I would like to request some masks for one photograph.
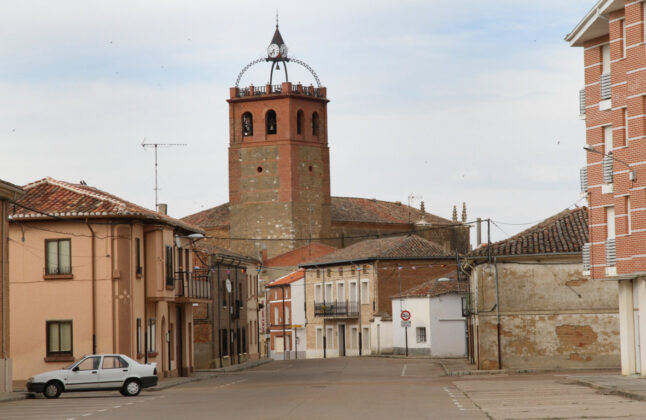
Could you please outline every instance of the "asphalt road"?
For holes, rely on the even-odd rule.
[[[64,420],[95,419],[228,419],[279,420],[304,419],[312,420],[411,419],[534,419],[555,418],[564,419],[599,418],[646,419],[646,403],[634,401],[611,395],[602,395],[588,387],[566,384],[562,375],[551,374],[492,377],[444,377],[441,367],[432,361],[376,358],[342,358],[322,360],[277,361],[256,368],[183,385],[156,392],[144,392],[135,398],[123,397],[116,392],[66,394],[55,400],[40,398],[0,404],[0,419],[60,419]]]

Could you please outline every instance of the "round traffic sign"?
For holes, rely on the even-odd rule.
[[[402,320],[405,321],[409,321],[411,317],[411,315],[409,311],[405,310],[403,310],[400,315]]]

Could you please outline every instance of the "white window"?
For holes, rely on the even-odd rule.
[[[332,284],[325,284],[325,301],[328,302],[332,302],[333,300],[333,293]]]
[[[349,297],[350,301],[352,302],[356,302],[358,301],[357,288],[357,283],[355,282],[350,282]]]
[[[317,349],[323,349],[323,332],[322,328],[318,327],[316,329],[316,345]]]
[[[613,145],[612,126],[604,126],[603,128],[604,148],[604,152],[605,154],[609,154],[613,149]]]
[[[602,73],[610,73],[610,48],[609,44],[607,44],[601,47],[602,59]]]
[[[333,328],[331,327],[327,327],[326,340],[326,344],[328,349],[334,347],[334,339]]]
[[[416,335],[417,343],[425,343],[426,341],[426,328],[424,327],[417,327],[416,330]]]
[[[631,209],[630,196],[626,197],[626,206],[625,204],[626,210],[626,232],[627,234],[631,234]]]
[[[285,324],[290,325],[290,311],[288,309],[290,308],[285,308]]]
[[[316,303],[320,303],[323,301],[322,296],[322,284],[316,284],[315,287],[315,301]]]
[[[337,301],[340,302],[344,302],[345,300],[345,282],[338,282],[337,285]]]
[[[367,280],[363,281],[362,279],[361,284],[361,303],[364,304],[368,304],[369,302],[369,283]]]
[[[623,145],[627,145],[629,132],[628,131],[628,115],[627,108],[623,108],[622,110],[624,125],[624,138]]]
[[[622,58],[626,58],[627,44],[626,33],[625,22],[625,18],[620,21],[622,37]]]
[[[147,351],[150,352],[155,352],[156,350],[156,321],[153,317],[148,320],[147,331],[147,340]]]
[[[610,207],[606,207],[606,212],[607,234],[607,239],[614,239],[616,235],[615,232],[615,210],[614,206],[608,206]]]
[[[279,316],[279,309],[277,305],[275,305],[274,308],[274,325],[278,325],[280,321]]]
[[[362,330],[363,330],[362,337],[362,344],[363,350],[369,350],[370,348],[370,339],[369,328],[367,327],[363,327]]]

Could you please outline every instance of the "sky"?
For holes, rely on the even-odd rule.
[[[469,220],[492,218],[492,241],[502,240],[572,205],[586,205],[579,188],[579,168],[585,165],[585,124],[578,117],[578,92],[583,86],[583,52],[562,40],[594,5],[596,0],[455,0],[327,1],[323,2],[269,1],[3,0],[0,17],[0,179],[22,185],[48,176],[70,182],[84,180],[87,184],[149,208],[154,208],[154,152],[142,147],[142,142],[187,144],[158,150],[159,202],[168,203],[169,215],[180,218],[228,201],[228,96],[239,72],[250,61],[263,57],[273,34],[278,9],[280,30],[290,55],[311,65],[328,91],[328,138],[330,149],[332,195],[409,202],[418,207],[422,199],[427,212],[451,219],[453,206],[465,202]],[[269,65],[262,62],[243,75],[240,86],[268,83]],[[292,64],[289,68],[291,82],[313,83],[310,74]]]

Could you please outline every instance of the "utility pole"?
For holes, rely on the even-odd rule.
[[[159,147],[187,146],[187,144],[158,143],[146,143],[146,139],[145,137],[141,144],[144,150],[148,147],[154,147],[154,151],[155,163],[154,162],[155,170],[155,185],[154,189],[155,193],[155,210],[157,210],[158,200],[158,164],[157,151]]]
[[[359,348],[359,356],[362,356],[362,320],[361,315],[362,309],[361,280],[360,273],[361,275],[361,268],[358,264],[357,268],[358,274],[358,279],[359,301],[359,330],[358,334]]]
[[[402,291],[401,276],[400,274],[402,267],[398,265],[398,278],[399,284],[400,306],[400,314],[403,310],[403,304]],[[408,335],[407,333],[408,327],[404,327],[405,331],[405,354],[407,358],[408,356]]]

